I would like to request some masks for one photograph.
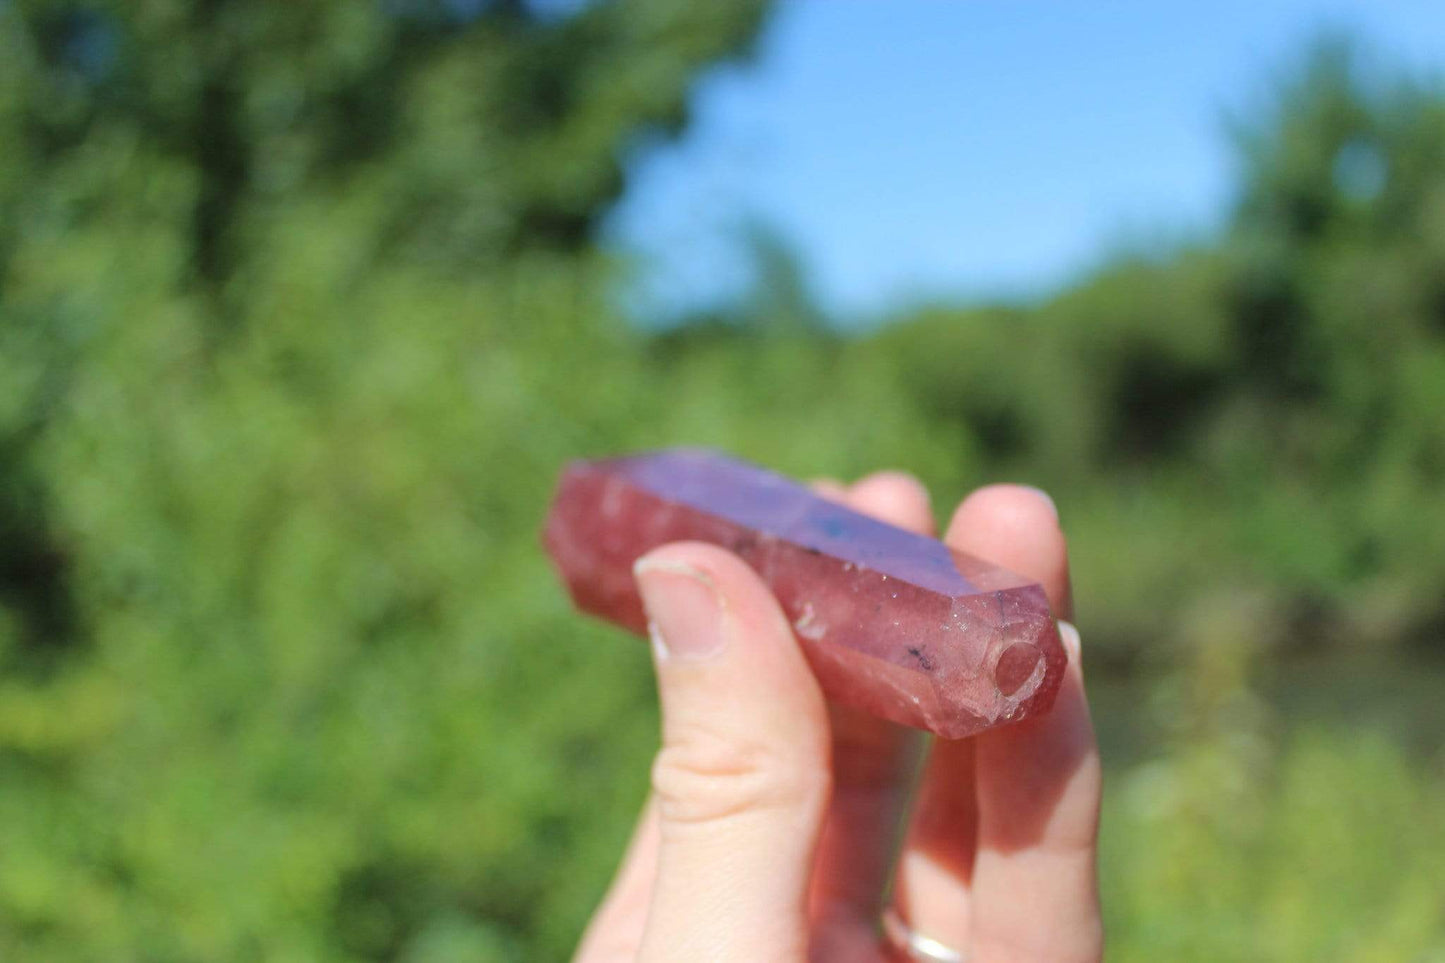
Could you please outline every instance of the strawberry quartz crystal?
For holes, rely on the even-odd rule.
[[[1040,585],[926,537],[894,527],[817,496],[803,485],[755,466],[708,451],[670,450],[608,460],[572,463],[563,474],[545,530],[544,543],[579,608],[642,634],[646,621],[631,570],[636,558],[665,543],[687,540],[710,542],[732,551],[757,572],[777,597],[824,692],[833,700],[947,738],[958,738],[1049,710],[1065,669],[1066,657]]]

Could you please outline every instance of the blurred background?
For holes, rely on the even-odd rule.
[[[569,612],[536,540],[554,477],[567,458],[681,443],[714,445],[803,477],[906,467],[931,484],[939,511],[986,480],[1027,480],[1053,492],[1072,540],[1080,623],[1107,771],[1102,884],[1113,960],[1445,961],[1445,85],[1445,11],[1433,2],[1114,4],[621,0],[0,0],[0,956],[35,961],[496,961],[565,959],[614,864],[645,791],[656,723],[646,646]]]

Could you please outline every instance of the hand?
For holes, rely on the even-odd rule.
[[[878,918],[892,876],[891,903],[907,924],[974,963],[1066,963],[1100,959],[1103,937],[1095,878],[1100,766],[1083,687],[1077,631],[1060,624],[1070,664],[1052,713],[968,739],[932,742],[897,861],[892,858],[920,742],[917,733],[825,702],[778,605],[759,578],[737,558],[714,546],[683,542],[655,550],[638,563],[636,576],[652,622],[663,721],[662,746],[652,769],[653,790],[617,876],[578,948],[577,963],[628,961],[875,961],[892,958],[878,938]],[[958,507],[945,539],[949,544],[1041,581],[1059,618],[1072,619],[1066,547],[1051,501],[1033,488],[996,485],[976,491]],[[927,492],[910,476],[881,472],[850,487],[820,482],[819,492],[897,525],[925,533],[933,529]]]

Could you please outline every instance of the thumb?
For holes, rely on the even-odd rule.
[[[756,574],[733,555],[710,545],[682,543],[660,548],[637,562],[635,573],[650,621],[662,709],[662,747],[651,773],[660,822],[660,845],[653,899],[639,960],[803,960],[807,949],[806,897],[813,853],[829,797],[828,729],[823,698],[778,604]]]

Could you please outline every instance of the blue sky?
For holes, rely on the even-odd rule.
[[[813,289],[825,307],[844,319],[865,320],[907,301],[941,297],[1034,297],[1056,288],[1092,265],[1107,250],[1197,236],[1212,229],[1230,197],[1231,158],[1221,118],[1250,104],[1308,39],[1324,28],[1356,34],[1386,63],[1438,74],[1445,65],[1445,2],[1438,0],[1217,0],[1204,4],[1125,0],[783,0],[751,63],[714,70],[697,87],[693,126],[679,142],[638,150],[627,195],[607,226],[612,244],[641,256],[628,300],[645,315],[664,315],[719,301],[746,284],[747,268],[736,237],[747,223],[764,223],[798,249]]]

